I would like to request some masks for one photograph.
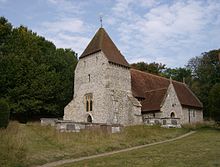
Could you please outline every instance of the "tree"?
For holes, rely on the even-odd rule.
[[[208,99],[209,105],[210,115],[215,121],[220,122],[220,83],[218,83],[214,85],[211,90],[210,90]]]
[[[220,83],[220,62],[218,58],[219,52],[220,54],[220,49],[218,50],[214,50],[207,52],[201,54],[203,55],[190,59],[187,66],[192,72],[193,82],[192,80],[191,88],[196,94],[203,103],[204,107],[204,115],[205,117],[209,117],[211,116],[209,110],[209,108],[211,101],[208,100],[209,96],[209,94],[212,88],[216,83]]]
[[[9,119],[10,113],[8,104],[5,99],[0,99],[0,128],[7,128],[9,121]]]
[[[158,75],[162,73],[162,72],[165,68],[165,64],[157,63],[156,62],[150,63],[149,64],[144,62],[137,62],[139,63],[135,63],[131,64],[131,67],[136,69],[139,70],[147,72],[154,74],[157,74]]]
[[[186,84],[187,82],[188,86],[191,82],[191,78],[192,78],[191,74],[191,70],[186,68],[183,68],[179,67],[181,68],[177,68],[171,69],[173,68],[167,68],[163,71],[162,76],[167,77],[165,78],[170,78],[170,77],[175,80],[182,82],[183,82],[184,79]]]
[[[73,92],[73,88],[74,70],[78,61],[76,53],[70,49],[57,49],[53,43],[38,35],[27,28],[28,27],[21,26],[17,28],[12,28],[6,19],[2,18],[0,20],[0,27],[8,33],[0,33],[0,39],[4,39],[0,46],[1,46],[0,55],[0,82],[1,86],[0,89],[1,93],[0,97],[8,99],[10,110],[13,116],[19,116],[23,119],[22,122],[26,122],[30,118],[34,116],[62,116],[64,108],[72,98]]]

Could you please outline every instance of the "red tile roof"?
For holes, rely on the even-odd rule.
[[[166,78],[155,75],[137,70],[133,69],[131,69],[131,80],[132,92],[135,97],[144,98],[146,99],[141,102],[142,106],[142,111],[147,111],[160,110],[160,105],[166,93],[166,91],[170,83],[170,80]],[[172,81],[175,90],[178,98],[182,106],[185,106],[195,108],[202,108],[203,106],[201,102],[199,100],[187,86],[183,83],[175,81]]]
[[[108,60],[110,62],[121,65],[127,67],[129,67],[129,65],[125,58],[124,57],[120,52],[105,30],[103,29],[105,28],[100,28],[96,33],[95,35],[86,48],[80,57],[79,57],[80,59],[90,55],[97,52],[101,51],[104,53]]]
[[[145,100],[144,100],[141,102],[142,106],[142,112],[157,111],[159,111],[162,103],[165,97],[167,90],[167,88],[163,88],[161,89],[153,90],[145,93]]]

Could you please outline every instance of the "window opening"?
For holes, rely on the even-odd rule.
[[[86,94],[84,97],[84,102],[87,113],[88,112],[93,110],[93,99],[92,94]]]
[[[90,74],[88,74],[88,79],[90,83]]]

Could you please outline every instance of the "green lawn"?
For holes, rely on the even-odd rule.
[[[176,137],[187,132],[187,129],[166,129],[158,127],[140,126],[126,127],[123,132],[116,134],[110,134],[104,133],[100,131],[85,131],[78,133],[60,133],[52,127],[48,126],[41,126],[37,123],[20,124],[16,122],[11,122],[6,130],[4,129],[0,129],[0,167],[24,167],[42,164],[53,161],[58,160],[70,158],[74,158],[83,156],[96,154],[120,149],[164,140]],[[122,161],[122,163],[126,163],[126,161]]]
[[[110,167],[121,166],[132,167],[136,166],[141,167],[198,167],[220,167],[220,130],[202,129],[196,132],[196,133],[192,135],[174,142],[166,143],[160,145],[152,146],[145,148],[124,153],[116,154],[111,156],[93,159],[75,163],[74,164],[64,165],[61,167],[77,167],[81,166],[86,167],[97,167],[101,166]]]

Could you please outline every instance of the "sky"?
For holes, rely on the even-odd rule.
[[[51,41],[59,48],[70,48],[76,52],[80,56],[96,32],[100,27],[100,15],[103,19],[103,26],[120,51],[125,57],[129,63],[134,63],[142,61],[149,63],[154,62],[166,64],[169,67],[184,67],[190,58],[197,56],[204,52],[211,50],[220,48],[220,0],[0,0],[0,16],[3,16],[15,27],[22,25],[26,26],[33,31]]]

